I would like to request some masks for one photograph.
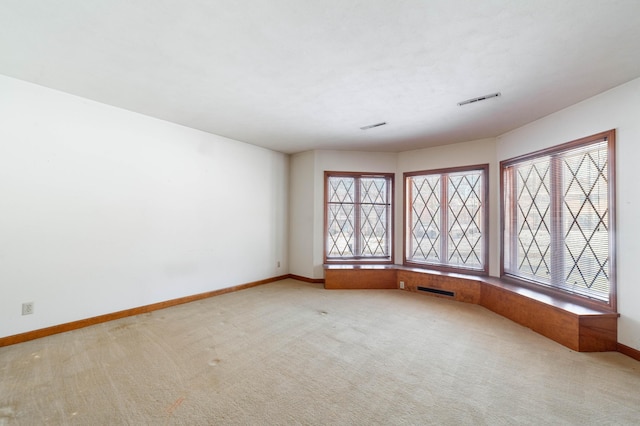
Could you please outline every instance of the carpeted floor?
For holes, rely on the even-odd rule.
[[[165,425],[289,424],[322,425],[423,424],[445,425],[640,424],[640,363],[618,353],[579,354],[478,306],[394,290],[328,291],[319,286],[287,280],[0,349],[0,425],[76,424],[81,425]]]

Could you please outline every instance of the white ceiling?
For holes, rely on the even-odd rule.
[[[496,136],[640,76],[640,1],[588,0],[77,0],[0,0],[0,73],[126,109],[286,153],[317,149],[339,149],[399,151]],[[498,91],[503,96],[459,108],[457,102]],[[384,121],[388,125],[364,131],[360,127]]]

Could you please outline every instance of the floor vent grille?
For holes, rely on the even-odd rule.
[[[455,293],[451,291],[444,290],[426,287],[417,286],[417,290],[436,294],[443,295],[453,297],[455,296]]]

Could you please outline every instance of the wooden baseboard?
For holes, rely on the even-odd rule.
[[[289,278],[289,274],[221,289],[179,298],[134,308],[58,325],[14,335],[0,338],[0,347],[7,346],[32,340],[56,334],[74,330],[105,322],[146,313],[211,297],[242,290],[261,285]]]
[[[640,351],[620,343],[617,343],[617,351],[634,359],[638,361],[640,361]]]
[[[0,338],[0,347],[7,346],[77,329],[114,320],[146,313],[174,306],[245,289],[277,281],[288,278],[310,283],[324,283],[325,279],[317,279],[309,278],[292,274],[288,274],[279,276],[226,288],[184,297],[107,314],[45,328],[5,337]],[[640,351],[620,343],[617,343],[617,351],[636,360],[640,361]]]
[[[322,284],[326,281],[324,279],[308,278],[306,277],[293,274],[289,274],[288,277],[289,278],[309,283]]]

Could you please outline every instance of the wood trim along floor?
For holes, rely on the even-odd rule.
[[[617,351],[638,361],[640,361],[640,351],[620,343],[617,343]]]
[[[237,291],[277,281],[288,278],[310,283],[324,283],[324,279],[313,279],[292,274],[283,275],[213,291],[184,297],[103,315],[54,326],[5,337],[0,338],[0,347],[7,346],[77,329],[105,322],[150,312],[223,294]],[[617,342],[617,351],[636,360],[640,361],[640,351]]]
[[[146,313],[219,295],[242,290],[253,287],[285,279],[290,278],[289,274],[279,276],[208,292],[198,294],[165,301],[143,306],[71,322],[0,338],[0,347],[7,346],[77,329],[105,322]]]
[[[324,284],[325,280],[322,278],[319,279],[315,278],[308,278],[306,277],[293,274],[289,274],[288,277],[292,279],[309,283],[320,284]]]

